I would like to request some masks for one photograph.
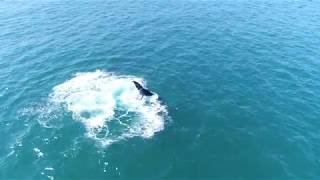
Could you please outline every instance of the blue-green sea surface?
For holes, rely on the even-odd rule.
[[[1,0],[0,5],[0,179],[147,179],[320,179],[320,1],[314,0],[176,0],[136,0],[76,0]],[[138,81],[155,93],[152,97],[141,97],[131,81]]]

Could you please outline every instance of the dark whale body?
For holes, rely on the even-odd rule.
[[[155,95],[153,93],[143,87],[138,82],[134,81],[132,82],[136,85],[135,86],[139,91],[142,96],[150,96]]]

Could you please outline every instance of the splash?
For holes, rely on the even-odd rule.
[[[73,119],[82,123],[85,127],[87,132],[87,136],[100,142],[104,145],[108,145],[121,140],[137,136],[145,138],[151,138],[155,133],[164,129],[164,123],[167,116],[167,111],[165,106],[158,101],[158,94],[149,98],[145,97],[142,100],[139,93],[132,82],[134,80],[139,82],[146,86],[145,80],[132,76],[119,76],[99,70],[94,72],[80,73],[76,74],[73,78],[61,84],[54,87],[49,99],[50,103],[59,104],[63,106],[65,110],[72,113]]]

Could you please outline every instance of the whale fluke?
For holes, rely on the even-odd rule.
[[[135,81],[132,82],[136,85],[135,86],[139,91],[142,96],[150,96],[154,95],[152,92],[147,89],[145,89],[142,85]]]

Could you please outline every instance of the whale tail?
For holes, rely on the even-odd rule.
[[[132,82],[134,83],[136,88],[139,90],[143,89],[143,88],[138,82],[134,81]]]
[[[132,82],[136,85],[135,86],[139,91],[142,96],[151,96],[154,94],[152,92],[142,87],[143,86],[138,83],[139,82],[134,81]]]

